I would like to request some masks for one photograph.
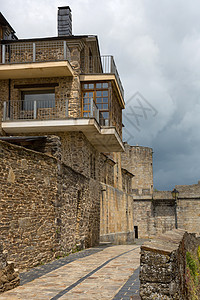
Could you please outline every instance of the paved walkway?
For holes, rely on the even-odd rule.
[[[0,295],[0,299],[5,300],[49,300],[66,299],[79,300],[83,299],[87,300],[92,299],[113,299],[117,300],[122,299],[139,299],[139,283],[138,276],[139,272],[140,250],[140,245],[118,245],[120,246],[99,247],[88,249],[34,269],[21,275],[21,286]]]

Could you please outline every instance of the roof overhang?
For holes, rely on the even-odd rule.
[[[53,77],[66,76],[73,76],[73,70],[69,62],[67,61],[54,61],[52,62],[36,62],[30,63],[8,64],[1,64],[0,67],[0,79],[11,79],[30,78]]]
[[[125,108],[125,104],[124,99],[120,90],[120,88],[117,81],[116,76],[113,74],[107,74],[103,73],[101,74],[84,74],[80,75],[80,81],[84,82],[85,81],[112,81],[114,84],[118,93],[118,96],[119,102],[123,110]]]
[[[124,152],[124,146],[122,141],[119,135],[114,127],[101,128],[95,119],[77,118],[70,118],[72,119],[56,120],[45,120],[39,121],[35,120],[17,121],[12,121],[2,122],[2,128],[6,133],[10,134],[14,134],[41,133],[53,133],[60,132],[79,131],[83,132],[86,137],[93,146],[100,152]]]

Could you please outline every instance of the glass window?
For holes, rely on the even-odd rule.
[[[108,91],[103,91],[103,96],[105,96],[103,97],[108,96]]]
[[[86,93],[83,93],[84,98],[87,97],[88,97],[89,93],[88,92],[84,92]]]
[[[108,109],[108,104],[103,104],[103,109]]]
[[[100,124],[106,126],[109,124],[109,94],[108,90],[109,84],[106,82],[98,82],[94,83],[91,83],[83,84],[83,100],[82,98],[83,117],[90,117],[91,115],[90,111],[91,107],[91,101],[95,102],[96,106],[99,110],[100,114]]]
[[[105,88],[108,88],[108,83],[104,83],[102,84],[103,86],[101,87]]]
[[[104,119],[108,119],[109,117],[109,112],[101,112],[102,115]]]
[[[55,107],[55,91],[53,90],[40,90],[36,91],[36,90],[34,91],[26,91],[22,92],[23,108],[23,110],[33,110],[34,108],[34,103],[36,100],[36,107],[39,108],[51,108]]]
[[[89,110],[89,106],[84,104],[83,108],[85,112],[86,111]]]
[[[95,104],[97,105],[98,109],[102,109],[102,105],[99,103]]]
[[[89,99],[88,98],[84,98],[83,102],[84,104],[88,104],[89,103]]]
[[[102,85],[101,83],[97,83],[96,86],[97,89],[99,89],[103,86]]]
[[[89,97],[93,97],[93,92],[89,92],[88,95],[89,93]]]

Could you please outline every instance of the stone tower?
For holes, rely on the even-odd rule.
[[[125,145],[125,151],[126,152],[122,153],[121,159],[122,167],[126,169],[130,172],[134,174],[134,176],[132,179],[132,194],[141,195],[148,195],[153,193],[153,169],[152,156],[153,152],[152,148],[137,146],[131,146],[125,142],[124,147]]]

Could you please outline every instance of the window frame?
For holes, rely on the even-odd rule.
[[[45,88],[32,88],[22,89],[21,92],[22,107],[21,109],[25,111],[31,110],[33,109],[30,109],[26,108],[25,101],[25,95],[37,95],[41,94],[41,99],[42,97],[42,95],[49,94],[54,94],[54,102],[51,103],[54,105],[47,105],[49,106],[44,105],[39,105],[39,108],[55,108],[56,104],[56,99],[55,88],[47,88],[43,87]],[[35,100],[29,100],[32,102]],[[28,104],[28,99],[27,102]],[[42,104],[42,102],[40,103]],[[27,106],[28,108],[28,105]]]
[[[111,82],[107,81],[89,81],[87,82],[82,82],[81,91],[82,104],[81,109],[81,116],[84,117],[88,117],[83,115],[85,114],[83,113],[87,113],[89,118],[90,111],[89,100],[92,98],[95,104],[98,106],[98,104],[102,104],[102,108],[104,103],[107,104],[107,109],[99,108],[100,115],[101,117],[101,113],[108,112],[108,118],[104,119],[103,117],[102,120],[106,120],[106,119],[110,120],[110,115],[111,95]],[[91,98],[88,94],[88,97],[84,97],[84,93],[91,93],[93,94]],[[107,91],[108,95],[103,97],[103,92],[106,91]],[[102,96],[97,96],[97,92],[100,91],[102,94]],[[86,110],[84,109],[84,105],[88,105],[88,110]],[[103,102],[103,98],[107,98],[107,102]],[[84,99],[88,99],[88,103],[84,103]],[[101,102],[97,102],[97,99],[102,99],[102,101]],[[103,87],[103,83],[104,84],[107,84],[107,87]],[[98,84],[101,84],[102,86],[98,88]],[[93,87],[89,88],[89,85],[93,85]],[[85,85],[88,85],[88,87],[85,87]]]

